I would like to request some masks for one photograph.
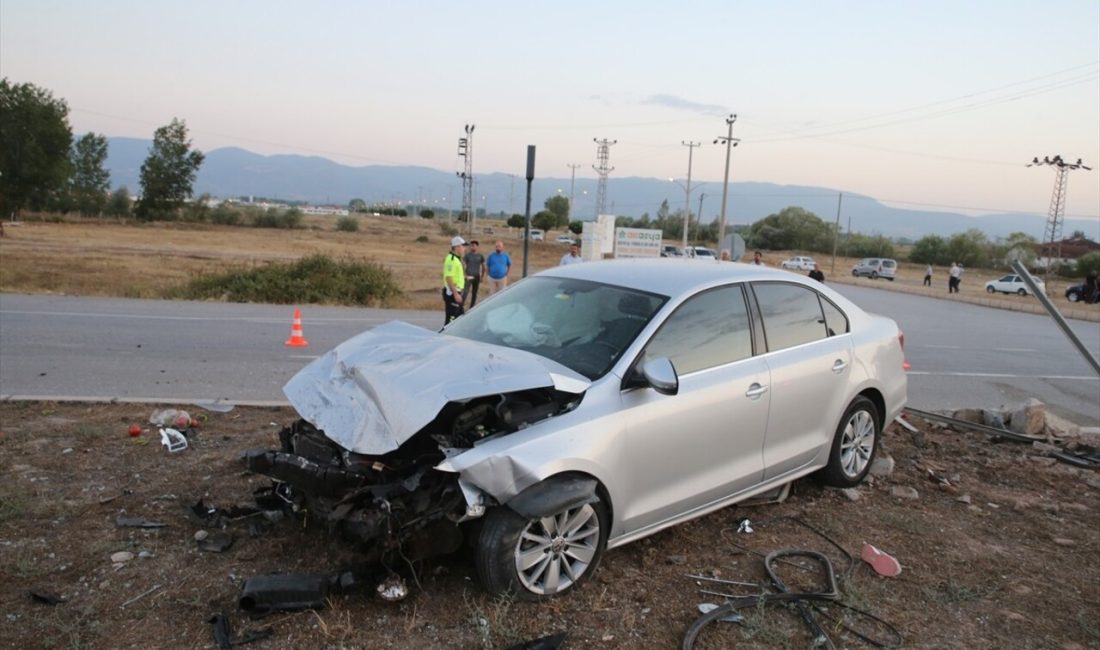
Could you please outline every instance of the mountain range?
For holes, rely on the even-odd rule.
[[[207,151],[194,187],[195,196],[206,193],[219,198],[255,197],[341,206],[358,197],[370,204],[402,202],[431,207],[438,213],[462,208],[462,185],[456,173],[418,166],[346,166],[322,157],[297,155],[261,155],[234,146]],[[950,212],[902,209],[885,205],[872,197],[844,192],[840,205],[841,229],[890,237],[916,239],[929,234],[946,236],[975,227],[994,239],[1018,231],[1043,239],[1046,217],[1021,213],[1004,213],[973,216]],[[730,182],[727,218],[729,224],[749,224],[789,206],[800,206],[830,223],[837,218],[839,189],[754,182]],[[625,216],[656,215],[662,201],[667,201],[672,212],[684,209],[684,189],[665,179],[611,176],[607,182],[607,212]],[[526,186],[523,174],[479,173],[475,170],[474,206],[490,213],[524,213]],[[135,195],[140,192],[139,173],[151,146],[150,140],[115,137],[108,139],[108,167],[113,188],[125,186]],[[718,218],[722,188],[719,182],[693,183],[690,210],[708,222]],[[596,179],[577,178],[573,187],[573,218],[585,220],[595,218]],[[569,197],[571,180],[567,177],[536,178],[532,184],[532,213],[539,211],[547,198],[559,193]],[[1092,219],[1065,219],[1063,234],[1079,230],[1094,240],[1100,240],[1100,221]]]

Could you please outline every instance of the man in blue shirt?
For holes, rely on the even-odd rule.
[[[486,266],[489,279],[489,286],[490,294],[496,293],[504,289],[508,283],[508,277],[512,263],[509,254],[504,251],[504,245],[502,241],[496,240],[494,247],[494,252],[489,255],[486,261]]]

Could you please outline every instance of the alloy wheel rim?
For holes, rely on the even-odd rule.
[[[859,410],[851,416],[847,422],[842,436],[840,453],[841,467],[846,476],[853,478],[860,475],[868,466],[874,449],[875,437],[874,421],[870,413],[864,410]]]
[[[551,595],[567,589],[579,580],[589,568],[595,558],[600,536],[600,525],[598,516],[591,504],[585,504],[577,508],[568,509],[560,513],[530,521],[521,534],[515,550],[515,564],[520,583],[530,592],[542,595]]]

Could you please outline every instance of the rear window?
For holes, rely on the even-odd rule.
[[[883,267],[891,268],[896,266],[896,262],[893,260],[883,260],[883,264],[882,262]]]

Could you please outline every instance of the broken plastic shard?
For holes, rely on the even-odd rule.
[[[892,556],[878,549],[874,546],[865,542],[861,554],[861,559],[869,564],[880,575],[888,577],[893,577],[899,575],[902,569],[900,563]]]
[[[187,440],[181,432],[175,429],[169,428],[162,428],[159,430],[162,445],[171,453],[179,452],[187,449],[188,445]]]
[[[754,533],[750,520],[746,518],[741,520],[738,527],[737,532],[740,533],[745,533],[749,534]]]
[[[744,619],[742,615],[735,613],[731,613],[716,620],[724,622],[743,623]],[[708,613],[718,608],[719,605],[711,603],[700,603],[697,607],[700,612],[704,614]]]
[[[402,600],[408,596],[408,589],[404,580],[398,576],[391,576],[378,585],[376,589],[380,597],[384,600],[391,602],[396,602]]]

